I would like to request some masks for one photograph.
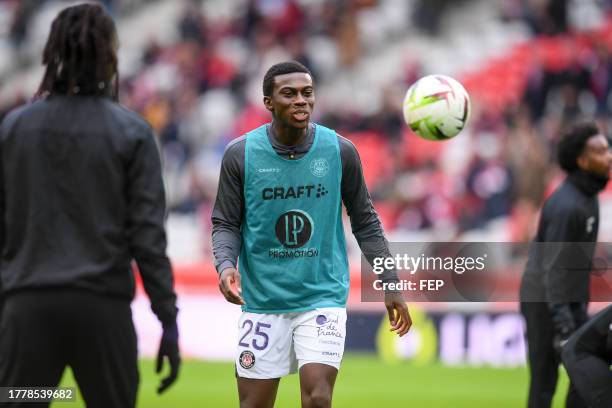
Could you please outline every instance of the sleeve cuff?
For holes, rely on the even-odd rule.
[[[217,273],[220,274],[226,269],[231,268],[236,268],[236,266],[230,261],[223,261],[222,263],[217,266]]]
[[[154,313],[162,324],[162,326],[166,326],[175,324],[177,318],[178,310],[176,303],[176,298],[172,298],[156,304],[151,303],[151,307]]]

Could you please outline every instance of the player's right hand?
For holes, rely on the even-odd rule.
[[[234,268],[229,267],[223,270],[220,275],[219,280],[219,288],[221,292],[227,301],[234,304],[240,305],[244,305],[245,303],[241,295],[242,294],[241,287],[240,275],[238,271]],[[232,287],[235,283],[236,288]]]

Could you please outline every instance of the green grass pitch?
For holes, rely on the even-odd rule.
[[[418,367],[407,364],[388,365],[381,362],[373,355],[347,354],[344,358],[335,389],[333,406],[350,408],[371,407],[383,408],[400,406],[438,408],[455,407],[498,407],[525,407],[528,379],[527,368],[500,369],[492,368],[445,367],[434,365]],[[155,394],[158,378],[154,373],[153,360],[141,360],[140,365],[141,379],[138,397],[138,407],[148,408],[167,407],[187,408],[206,407],[238,407],[238,402],[233,365],[229,363],[220,363],[197,361],[184,361],[178,382],[162,397]],[[291,375],[281,380],[276,407],[287,408],[299,407],[299,380],[297,375]],[[562,407],[568,379],[562,373],[553,407]],[[52,408],[63,407],[72,408],[85,407],[80,397],[78,403],[53,403]],[[65,370],[62,386],[71,386],[75,384],[70,370]]]

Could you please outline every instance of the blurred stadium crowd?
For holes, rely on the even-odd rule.
[[[612,108],[612,1],[582,0],[191,0],[172,2],[178,10],[170,42],[149,34],[146,44],[137,50],[140,59],[120,77],[121,103],[141,113],[154,127],[162,145],[170,209],[175,212],[195,214],[204,229],[208,227],[224,147],[230,140],[270,119],[261,102],[261,80],[266,69],[278,60],[295,59],[312,68],[317,86],[316,121],[336,129],[356,144],[361,156],[371,194],[386,229],[397,237],[417,234],[449,240],[471,231],[490,231],[490,239],[518,241],[531,239],[539,205],[560,173],[553,164],[555,143],[566,122],[582,116],[597,116],[607,132]],[[452,141],[437,143],[420,140],[403,125],[401,103],[405,91],[419,76],[432,73],[448,74],[463,82],[472,97],[472,114],[468,130]],[[25,65],[39,64],[20,57],[20,49],[29,47],[27,32],[43,1],[0,1],[0,20],[11,22],[3,35],[12,48],[14,65],[0,79],[7,82]],[[106,0],[120,27],[126,16],[163,1]],[[33,94],[25,85],[21,92],[1,99],[0,117]]]

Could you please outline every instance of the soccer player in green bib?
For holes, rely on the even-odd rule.
[[[315,99],[313,80],[309,70],[295,61],[274,64],[266,73],[263,82],[263,103],[272,115],[272,121],[231,142],[226,149],[223,159],[216,202],[213,212],[213,247],[221,292],[229,302],[242,305],[236,357],[236,372],[241,407],[273,407],[280,378],[299,371],[302,407],[330,407],[334,385],[344,350],[346,319],[346,304],[349,288],[349,272],[342,221],[342,202],[346,206],[353,232],[365,256],[371,262],[374,257],[390,257],[387,240],[366,188],[358,154],[353,144],[330,129],[310,121]],[[401,336],[407,333],[412,323],[401,293],[385,293],[385,302],[392,330]],[[387,271],[382,276],[383,281],[397,280],[396,271]]]

